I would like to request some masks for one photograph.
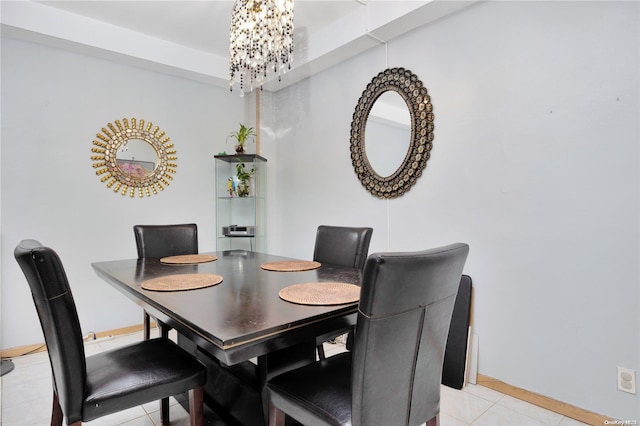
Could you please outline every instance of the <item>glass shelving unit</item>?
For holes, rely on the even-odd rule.
[[[265,252],[265,223],[266,185],[266,159],[256,154],[237,154],[235,155],[215,155],[216,191],[216,218],[217,250],[243,250]],[[252,176],[245,184],[240,178],[242,170]]]

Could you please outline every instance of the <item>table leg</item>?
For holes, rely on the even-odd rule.
[[[259,379],[262,397],[262,402],[265,424],[268,424],[269,418],[269,405],[268,396],[264,389],[267,381],[278,375],[309,364],[316,360],[316,346],[315,341],[311,341],[286,348],[258,357],[258,369]]]
[[[207,382],[205,386],[205,404],[224,422],[231,425],[237,425],[266,426],[268,417],[268,403],[264,389],[266,382],[274,376],[315,361],[316,349],[315,341],[311,341],[277,351],[258,357],[257,364],[247,361],[231,366],[227,366],[205,351],[198,347],[189,339],[178,333],[178,342],[181,347],[193,354],[207,366]]]

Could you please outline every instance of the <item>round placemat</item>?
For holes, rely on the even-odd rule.
[[[278,261],[265,263],[261,265],[262,269],[271,271],[290,272],[311,270],[319,268],[321,265],[320,263],[315,261],[297,260],[290,260],[288,261]]]
[[[216,285],[223,281],[223,277],[219,275],[209,274],[180,274],[176,275],[170,275],[147,280],[142,283],[142,288],[147,290],[160,291],[176,291],[198,289]]]
[[[195,264],[200,263],[211,262],[217,260],[217,256],[213,255],[193,254],[187,255],[179,255],[160,258],[160,263],[171,264]]]
[[[359,301],[360,287],[352,284],[336,282],[317,282],[311,283],[296,284],[289,286],[280,290],[279,295],[282,299],[296,304],[313,305],[333,305],[353,303]]]

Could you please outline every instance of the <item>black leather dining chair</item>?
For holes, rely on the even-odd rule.
[[[203,424],[203,387],[206,381],[206,369],[204,365],[173,342],[162,338],[142,341],[131,345],[85,357],[82,334],[75,304],[62,262],[54,251],[34,240],[22,240],[13,253],[29,284],[46,343],[53,376],[53,403],[51,425],[60,426],[65,418],[68,425],[78,426],[85,422],[146,403],[189,391],[190,422],[192,426]]]
[[[362,269],[366,261],[373,229],[368,227],[345,227],[321,225],[317,229],[314,251],[313,260],[323,263],[345,266]]]
[[[305,425],[342,425],[365,426],[437,425],[439,421],[440,386],[445,346],[456,295],[469,248],[466,244],[459,243],[439,248],[410,253],[372,254],[367,260],[364,270],[353,351],[336,355],[275,377],[266,384],[269,403],[269,426],[284,425],[285,417],[289,416]]]
[[[197,224],[170,224],[168,225],[136,225],[133,227],[137,250],[138,258],[159,258],[178,255],[198,254]],[[150,338],[150,317],[146,310],[143,314],[143,323],[144,339]]]
[[[364,266],[367,257],[373,229],[368,227],[347,227],[320,225],[317,229],[314,251],[313,260],[325,264],[329,264],[356,268],[361,270]],[[325,359],[325,355],[323,343],[336,337],[333,335],[324,335],[317,338],[317,351],[320,359]],[[349,346],[351,346],[352,334],[351,331],[348,336]]]
[[[197,225],[193,223],[189,224],[147,225],[137,225],[133,226],[136,243],[138,256],[140,258],[160,258],[170,256],[188,254],[198,254],[198,248]]]
[[[145,225],[134,225],[133,229],[136,243],[138,258],[161,258],[170,256],[194,254],[198,254],[197,225],[193,223],[185,224]],[[150,339],[151,318],[147,311],[143,311],[143,335],[145,340]],[[164,398],[161,402],[161,420],[168,419],[169,413],[169,398]],[[169,330],[161,322],[156,319],[156,323],[162,337],[167,339]]]

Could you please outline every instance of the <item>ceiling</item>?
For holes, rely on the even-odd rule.
[[[230,0],[200,1],[157,1],[153,0],[135,1],[23,1],[2,0],[0,4],[0,22],[3,36],[38,42],[216,85],[228,87],[229,33],[230,17],[234,2]],[[377,0],[295,0],[294,19],[294,54],[292,68],[280,81],[265,84],[265,90],[278,90],[403,33],[436,20],[476,1],[431,0],[427,1]]]

